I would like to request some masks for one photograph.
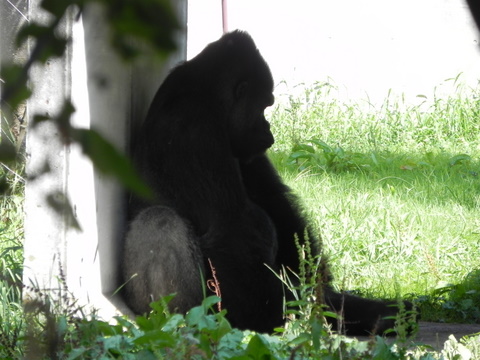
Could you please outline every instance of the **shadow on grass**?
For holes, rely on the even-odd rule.
[[[433,320],[444,322],[452,322],[472,324],[480,324],[480,269],[476,269],[467,274],[461,283],[455,284],[449,284],[437,289],[429,296],[420,296],[416,301],[422,309],[422,318],[427,321]],[[437,314],[442,314],[443,318],[439,319]]]
[[[320,179],[328,177],[330,181],[346,187],[350,191],[357,191],[361,193],[381,193],[385,196],[396,197],[402,202],[411,202],[420,207],[439,207],[439,211],[459,211],[459,207],[474,212],[480,210],[480,161],[466,154],[436,153],[428,153],[422,154],[381,152],[359,153],[348,152],[341,149],[317,149],[299,147],[289,154],[281,153],[271,153],[270,157],[280,173],[290,178],[309,177]],[[426,295],[412,295],[411,300],[415,301],[421,310],[423,320],[432,321],[480,324],[480,269],[472,268],[467,276],[456,284],[445,284]],[[477,233],[471,233],[472,240],[476,242],[479,238]]]
[[[470,210],[480,208],[480,160],[465,154],[433,153],[417,154],[382,152],[371,152],[367,153],[349,152],[339,148],[317,149],[302,145],[289,154],[281,153],[271,153],[270,157],[279,171],[293,177],[303,174],[308,174],[312,176],[326,176],[337,178],[340,183],[348,183],[349,187],[358,186],[360,191],[374,191],[381,188],[390,195],[403,197],[405,200],[409,200],[442,205],[457,204]]]

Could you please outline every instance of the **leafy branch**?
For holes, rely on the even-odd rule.
[[[86,7],[95,4],[103,7],[106,19],[111,29],[110,43],[119,56],[128,62],[148,51],[161,59],[176,48],[175,36],[180,27],[170,1],[166,0],[118,0],[113,2],[108,0],[42,0],[39,7],[48,13],[50,21],[46,24],[28,22],[17,34],[15,46],[19,47],[27,41],[33,44],[27,60],[23,65],[12,64],[3,66],[0,72],[0,78],[3,85],[1,103],[3,109],[2,116],[8,116],[9,109],[15,109],[32,95],[32,91],[29,87],[29,72],[34,64],[45,65],[49,59],[63,57],[71,39],[61,35],[62,20],[74,11],[78,20]],[[94,130],[77,128],[70,124],[70,117],[75,111],[69,99],[65,99],[60,114],[53,118],[38,114],[33,115],[34,124],[45,121],[53,122],[57,127],[65,144],[77,143],[99,171],[115,177],[126,187],[142,196],[147,196],[151,193],[138,177],[128,159],[111,145],[103,136]],[[2,138],[0,145],[0,159],[1,163],[17,161],[17,151],[13,145]]]

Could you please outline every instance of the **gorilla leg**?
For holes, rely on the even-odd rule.
[[[132,222],[125,239],[123,272],[125,284],[125,300],[135,314],[143,314],[150,310],[149,304],[163,296],[176,293],[175,297],[169,304],[170,310],[184,313],[194,306],[200,304],[203,298],[202,280],[203,268],[203,259],[197,241],[188,223],[170,208],[161,206],[153,206],[140,212]]]
[[[234,327],[253,330],[260,332],[271,332],[274,328],[283,324],[283,299],[284,295],[282,283],[273,272],[278,272],[279,268],[275,261],[278,247],[275,229],[270,219],[262,209],[253,204],[249,204],[237,218],[231,220],[226,227],[226,232],[209,234],[202,242],[202,251],[205,257],[210,260],[219,282],[220,295],[222,308],[227,309],[227,318]]]
[[[347,335],[361,335],[382,334],[386,331],[395,327],[395,318],[399,312],[398,302],[385,302],[377,300],[367,299],[349,294],[335,292],[327,286],[324,290],[325,303],[330,310],[341,315],[340,319],[333,319],[329,318],[328,320],[332,325],[334,330]],[[408,302],[404,301],[405,311],[412,311],[412,304]],[[392,331],[391,335],[396,335]]]

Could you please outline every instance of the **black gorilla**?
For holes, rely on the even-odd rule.
[[[130,227],[125,239],[123,275],[125,280],[125,301],[137,315],[148,312],[150,302],[170,293],[177,293],[170,305],[173,311],[185,312],[202,301],[205,280],[212,278],[214,272],[219,285],[223,308],[227,309],[227,317],[234,326],[268,333],[283,323],[283,299],[291,296],[274,273],[283,267],[299,272],[299,259],[294,237],[299,236],[302,245],[309,236],[313,253],[318,254],[320,242],[316,240],[299,210],[294,196],[281,180],[264,152],[275,142],[264,114],[265,108],[273,104],[273,80],[269,69],[249,34],[237,31],[225,35],[219,40],[208,45],[199,55],[175,68],[166,79],[156,94],[133,151],[135,165],[140,173],[155,192],[155,199],[149,203],[133,197],[130,202]],[[396,308],[384,303],[336,293],[328,286],[328,272],[325,266],[320,277],[327,280],[323,286],[325,302],[332,310],[343,313],[347,334],[380,333],[393,326],[394,322],[382,318],[396,314]]]

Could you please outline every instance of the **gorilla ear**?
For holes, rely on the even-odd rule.
[[[241,98],[245,97],[248,87],[248,82],[244,81],[241,81],[236,87],[235,91],[235,95],[237,100]]]

